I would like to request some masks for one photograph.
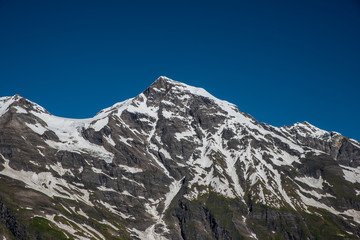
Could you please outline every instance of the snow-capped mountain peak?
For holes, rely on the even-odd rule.
[[[33,227],[41,221],[51,228],[63,233],[65,237],[77,239],[93,238],[98,239],[210,239],[249,238],[270,239],[274,237],[299,239],[319,236],[318,229],[313,229],[312,224],[320,222],[334,236],[341,234],[348,237],[357,235],[360,224],[359,194],[360,190],[360,144],[337,133],[324,131],[306,122],[298,123],[288,127],[275,127],[259,122],[230,103],[216,98],[203,89],[187,85],[162,76],[136,97],[117,103],[88,119],[68,119],[54,116],[38,105],[18,96],[0,98],[0,171],[3,193],[0,197],[20,208],[31,208],[31,212],[19,213],[19,218],[27,219],[28,223],[19,220],[18,225],[26,225],[30,236]],[[10,194],[8,188],[15,184],[20,191]],[[30,201],[25,201],[21,196],[25,191]],[[47,204],[36,201],[41,196]]]

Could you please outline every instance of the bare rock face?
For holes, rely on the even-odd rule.
[[[26,233],[24,225],[19,222],[14,215],[8,206],[7,206],[3,203],[1,197],[0,200],[0,223],[4,229],[5,228],[8,232],[8,236],[13,236],[17,239],[26,239]],[[5,236],[6,232],[1,233]]]
[[[91,119],[67,119],[54,116],[38,105],[17,95],[0,98],[0,234],[8,239],[339,239],[360,239],[360,143],[334,132],[327,132],[305,122],[283,127],[275,127],[259,122],[230,103],[217,99],[201,88],[196,88],[161,76],[140,95],[103,110]]]

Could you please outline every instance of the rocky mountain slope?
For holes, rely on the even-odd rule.
[[[217,99],[201,88],[192,87],[160,76],[151,86],[138,96],[103,110],[91,119],[69,119],[53,116],[42,107],[17,95],[0,98],[0,235],[7,239],[346,239],[360,239],[360,143],[335,132],[324,131],[306,122],[283,127],[275,127],[259,122],[230,103]]]

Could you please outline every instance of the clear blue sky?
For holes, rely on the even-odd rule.
[[[119,1],[65,0],[59,1],[15,0],[0,0],[0,96],[19,94],[41,105],[54,115],[75,118],[91,117],[104,108],[139,94],[161,75],[195,86],[202,87],[217,97],[238,105],[239,109],[252,115],[260,121],[277,126],[288,125],[305,120],[323,129],[336,131],[360,141],[360,2],[356,0],[313,0],[291,1],[287,0],[189,1]]]

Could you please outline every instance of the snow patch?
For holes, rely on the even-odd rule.
[[[192,129],[182,132],[176,132],[175,134],[175,138],[179,141],[181,141],[181,139],[186,139],[190,137],[193,137],[196,133],[192,130],[194,129]]]
[[[41,135],[46,131],[48,130],[40,124],[39,123],[33,124],[25,123],[31,130],[40,135]]]
[[[94,129],[95,131],[99,131],[108,124],[109,118],[107,117],[104,118],[96,120],[95,121],[94,123],[91,123],[89,127]]]
[[[360,143],[357,141],[353,139],[349,139],[352,144],[357,147],[360,148]]]
[[[130,142],[133,141],[135,140],[131,138],[124,138],[124,137],[120,135],[119,138],[120,141],[131,147],[133,146],[129,143],[127,142],[130,141]]]
[[[59,162],[58,161],[56,165],[50,165],[50,168],[54,170],[56,172],[61,176],[65,175],[66,174],[70,174],[68,175],[74,176],[74,174],[70,171],[72,170],[66,169],[63,168],[61,163]]]
[[[126,190],[122,192],[121,193],[121,194],[132,197],[133,198],[137,198],[131,194],[127,191]]]
[[[296,190],[297,194],[300,196],[301,200],[305,205],[314,207],[324,209],[336,215],[340,214],[341,213],[337,211],[332,207],[330,207],[312,198],[309,198],[305,196],[298,190]]]
[[[147,106],[146,101],[147,98],[146,97],[142,92],[138,97],[133,100],[132,104],[128,105],[128,106],[126,109],[128,112],[144,114],[147,115],[152,118],[156,119],[157,117],[157,110],[155,107],[151,107]],[[140,98],[145,99],[145,101],[138,101],[136,100]]]
[[[31,111],[29,112],[41,119],[45,122],[47,127],[45,128],[37,123],[36,125],[27,124],[31,129],[39,134],[43,134],[47,130],[54,132],[58,137],[60,141],[59,142],[48,140],[45,141],[49,146],[55,149],[60,150],[75,152],[83,152],[95,155],[102,159],[108,163],[112,162],[113,157],[114,155],[106,150],[104,147],[91,143],[82,137],[82,132],[84,128],[94,126],[90,124],[98,118],[82,119],[72,119],[57,117],[44,112]],[[105,118],[100,115],[100,121],[95,122],[95,128],[97,129],[100,125],[104,124]]]
[[[15,108],[17,113],[22,114],[26,114],[27,112],[25,109],[19,106],[14,106],[14,108]]]
[[[108,188],[104,186],[99,186],[101,187],[97,187],[98,190],[108,192],[117,192],[117,191],[111,188]]]
[[[83,224],[79,224],[73,221],[61,214],[57,215],[53,214],[55,215],[36,216],[39,217],[43,217],[50,221],[51,222],[57,227],[66,232],[72,235],[76,236],[77,239],[83,240],[92,239],[96,239],[101,240],[106,238],[103,235],[93,228],[87,225]],[[67,224],[60,222],[55,221],[55,216],[65,218]]]
[[[85,218],[89,219],[89,216],[83,211],[82,210],[80,207],[78,211],[75,212],[78,214],[85,217]]]
[[[142,188],[146,188],[145,187],[142,183],[139,183],[134,180],[128,178],[123,175],[121,178],[129,182],[133,183],[142,187]]]
[[[124,214],[117,210],[117,207],[109,204],[110,203],[105,202],[101,200],[97,200],[97,202],[98,202],[107,209],[114,214],[119,216],[124,219],[133,219],[133,217],[129,215]]]
[[[341,213],[343,214],[353,218],[354,221],[358,223],[360,223],[360,211],[354,210],[355,209],[351,209],[347,210]]]
[[[164,149],[162,148],[160,148],[159,152],[163,154],[164,155],[166,159],[172,159],[171,155]]]
[[[341,165],[340,165],[342,168],[345,180],[346,180],[352,183],[360,183],[360,167],[354,168]]]
[[[34,165],[37,166],[42,166],[40,164],[34,161],[30,160],[29,162]]]
[[[87,190],[81,189],[74,185],[70,184],[65,180],[61,178],[54,177],[51,172],[42,172],[38,173],[34,172],[21,170],[20,171],[13,169],[9,166],[9,160],[0,154],[0,156],[5,160],[4,169],[0,173],[1,174],[20,181],[25,183],[27,187],[44,194],[50,197],[57,197],[69,199],[83,202],[89,206],[93,206],[89,198],[89,193]]]
[[[112,179],[116,179],[113,177],[112,177],[105,173],[100,169],[94,168],[96,167],[91,167],[92,171],[98,174],[102,174]]]
[[[132,167],[131,167],[124,165],[119,164],[118,166],[126,171],[130,173],[139,173],[144,171],[140,168]]]
[[[44,157],[45,155],[40,151],[42,150],[38,149],[36,150],[38,151],[40,155]]]
[[[182,186],[182,181],[183,181],[185,177],[181,179],[182,180],[172,182],[169,187],[170,191],[165,195],[164,208],[163,212],[165,212],[167,208],[168,208],[170,204],[181,188]]]
[[[9,106],[15,102],[16,101],[14,97],[1,97],[0,100],[0,117],[8,111]]]
[[[321,176],[319,177],[321,178],[317,179],[312,177],[295,177],[295,181],[296,180],[300,182],[304,183],[309,186],[313,188],[322,189],[323,189],[323,184],[324,182]]]
[[[104,135],[105,140],[111,145],[115,147],[116,144],[115,143],[111,137],[111,135],[109,136]]]
[[[114,230],[119,231],[119,229],[111,223],[104,219],[103,220],[98,223],[100,223],[106,225],[107,225],[113,228]]]

